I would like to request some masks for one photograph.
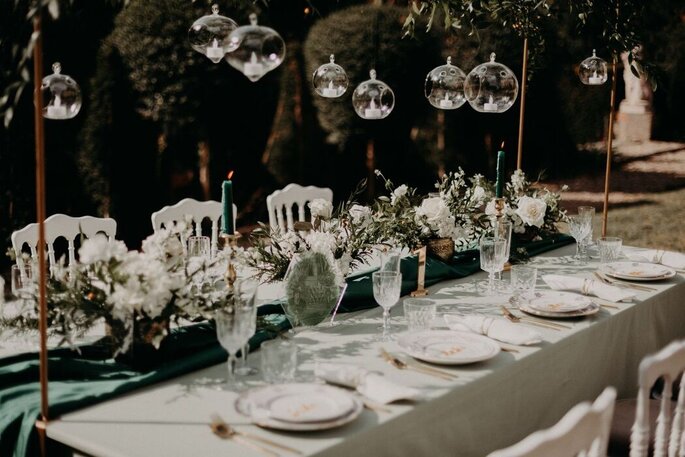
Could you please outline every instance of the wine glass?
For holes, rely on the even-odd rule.
[[[593,225],[595,213],[595,207],[591,206],[579,206],[577,210],[578,214],[579,215],[588,217],[590,220],[590,227],[588,236],[580,243],[580,247],[581,255],[585,261],[589,260],[589,256],[587,252],[589,247],[594,245],[593,236]]]
[[[376,301],[383,309],[382,341],[388,341],[390,338],[390,309],[398,302],[401,291],[401,285],[402,277],[401,273],[390,271],[379,271],[372,274],[373,288],[373,294]]]
[[[590,233],[591,229],[591,218],[587,215],[570,215],[568,218],[569,234],[575,239],[577,246],[576,252],[574,259],[581,264],[584,263],[584,257],[582,253],[582,245]]]
[[[228,353],[228,370],[227,383],[229,386],[235,382],[235,365],[237,361],[236,354],[252,335],[253,322],[256,317],[254,309],[254,300],[244,300],[237,295],[233,299],[232,304],[224,309],[217,311],[215,318],[217,337],[220,343]]]
[[[258,284],[256,281],[248,279],[241,279],[236,282],[238,293],[240,294],[241,300],[253,301],[255,303],[252,307],[254,316],[250,323],[250,328],[248,333],[252,335],[256,332],[257,322],[257,314],[256,295]],[[247,365],[247,359],[250,347],[248,339],[241,349],[241,354],[240,367],[235,371],[238,375],[242,376],[253,375],[259,371],[255,368]]]
[[[506,261],[506,240],[502,238],[486,237],[480,241],[480,261],[481,269],[489,273],[488,284],[486,295],[493,295],[496,293],[495,288],[495,272],[502,270]]]

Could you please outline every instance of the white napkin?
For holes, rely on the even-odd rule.
[[[580,292],[586,295],[593,295],[602,299],[614,302],[618,302],[631,299],[635,297],[635,293],[618,287],[602,283],[594,280],[576,277],[550,274],[542,276],[543,281],[551,288],[555,290],[565,290],[569,291]]]
[[[419,390],[389,381],[380,374],[352,365],[336,363],[317,363],[315,369],[315,376],[322,379],[327,382],[348,387],[354,388],[361,394],[373,401],[383,404],[387,404],[399,400],[409,400],[419,398],[421,394]]]
[[[464,330],[482,334],[499,341],[515,345],[529,345],[538,343],[542,341],[541,336],[538,332],[524,326],[518,325],[502,318],[474,315],[462,316],[445,314],[444,319],[450,329],[464,331]]]
[[[672,268],[680,270],[685,269],[685,254],[675,252],[659,250],[645,250],[628,254],[625,255],[632,261],[640,262],[657,263]]]

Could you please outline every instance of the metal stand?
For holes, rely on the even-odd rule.
[[[426,246],[424,246],[414,251],[417,255],[418,264],[417,283],[417,289],[409,294],[412,297],[419,297],[428,295],[428,291],[425,288],[425,281],[426,259]]]
[[[525,104],[526,99],[527,77],[528,46],[528,39],[524,38],[523,58],[522,73],[520,106],[519,127],[517,157],[517,169],[522,169],[522,157],[523,135],[524,126]]]
[[[612,74],[610,98],[610,104],[609,121],[607,137],[607,144],[606,161],[604,195],[603,205],[602,226],[602,237],[606,236],[607,230],[608,209],[610,184],[611,164],[613,153],[612,149],[613,137],[614,117],[617,73],[616,71],[617,65],[617,58],[614,53],[612,61]]]

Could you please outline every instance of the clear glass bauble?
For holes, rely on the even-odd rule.
[[[250,16],[250,25],[240,26],[229,35],[230,47],[234,50],[226,54],[225,58],[229,64],[241,72],[254,83],[268,72],[278,67],[285,58],[285,43],[281,36],[273,29],[257,24],[257,16],[253,12]]]
[[[390,87],[382,81],[376,79],[376,70],[370,70],[370,79],[359,84],[356,88],[352,96],[352,103],[356,113],[363,119],[374,120],[386,118],[393,110],[395,103],[395,98],[394,93]]]
[[[490,53],[490,61],[476,66],[467,76],[464,89],[466,98],[472,108],[479,112],[490,113],[501,113],[506,111],[513,105],[517,98],[519,85],[515,74],[506,66],[495,61],[496,53]]]
[[[596,56],[596,51],[594,48],[592,56],[587,58],[580,63],[579,70],[579,77],[582,83],[588,85],[602,85],[608,80],[608,66],[606,61],[601,58]]]
[[[82,103],[81,89],[74,79],[67,75],[61,74],[61,64],[57,62],[52,65],[53,73],[43,78],[41,87],[43,106],[42,108],[43,116],[48,119],[59,120],[70,119],[74,117],[79,113]]]
[[[344,69],[339,65],[335,63],[335,57],[331,53],[329,63],[323,64],[314,71],[312,81],[315,92],[319,95],[326,98],[337,98],[343,95],[347,90],[349,83],[348,77]]]
[[[192,48],[209,58],[213,63],[219,63],[224,57],[226,53],[231,51],[229,36],[232,32],[238,28],[238,24],[230,18],[219,14],[219,8],[216,4],[212,6],[212,14],[203,16],[195,21],[190,28],[188,32],[188,37]]]
[[[464,93],[464,86],[466,78],[466,74],[459,68],[451,64],[451,57],[447,57],[447,64],[435,68],[427,75],[425,83],[425,95],[431,105],[439,109],[448,110],[456,109],[462,106],[466,101]]]

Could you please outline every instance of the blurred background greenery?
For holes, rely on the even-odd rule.
[[[118,237],[135,249],[152,230],[149,214],[184,197],[220,199],[220,183],[229,170],[235,170],[234,185],[239,227],[266,219],[265,197],[289,182],[331,186],[337,199],[343,199],[375,166],[395,182],[407,182],[427,192],[440,173],[461,166],[468,172],[494,177],[496,150],[504,141],[509,171],[515,168],[519,102],[503,115],[478,114],[467,105],[451,113],[432,109],[423,96],[424,77],[434,67],[443,64],[447,56],[466,72],[495,52],[498,60],[521,75],[522,41],[515,33],[487,20],[478,24],[477,33],[447,32],[436,25],[426,34],[420,21],[414,38],[403,38],[402,27],[408,12],[407,1],[388,1],[381,7],[362,0],[270,0],[268,4],[225,0],[132,0],[125,6],[113,1],[74,0],[63,2],[59,19],[44,18],[44,68],[56,61],[80,83],[85,98],[80,115],[69,122],[46,121],[47,213],[110,215],[118,220]],[[556,5],[553,18],[542,23],[543,48],[536,57],[528,89],[523,167],[532,177],[544,171],[548,179],[560,180],[591,170],[603,170],[603,158],[583,151],[582,144],[604,140],[610,86],[584,87],[576,77],[577,64],[596,48],[599,55],[610,60],[596,29],[578,29],[575,13],[556,1]],[[660,85],[654,97],[653,139],[685,141],[682,109],[685,104],[685,7],[682,0],[657,0],[650,2],[642,19],[645,58],[656,65]],[[218,3],[222,13],[244,25],[250,12],[258,11],[261,23],[277,30],[287,42],[286,59],[280,67],[253,84],[223,61],[216,65],[190,48],[186,32],[194,20],[210,11],[210,3]],[[10,232],[35,220],[32,99],[30,90],[23,91],[14,107],[14,117],[8,128],[0,128],[0,239],[8,247]],[[32,27],[26,19],[28,2],[8,1],[0,3],[0,89],[12,80],[17,50],[10,44],[28,42]],[[384,121],[369,122],[356,117],[351,106],[351,92],[373,66],[396,93],[396,110]],[[351,87],[341,99],[322,99],[313,94],[310,74],[333,53],[349,74]]]

